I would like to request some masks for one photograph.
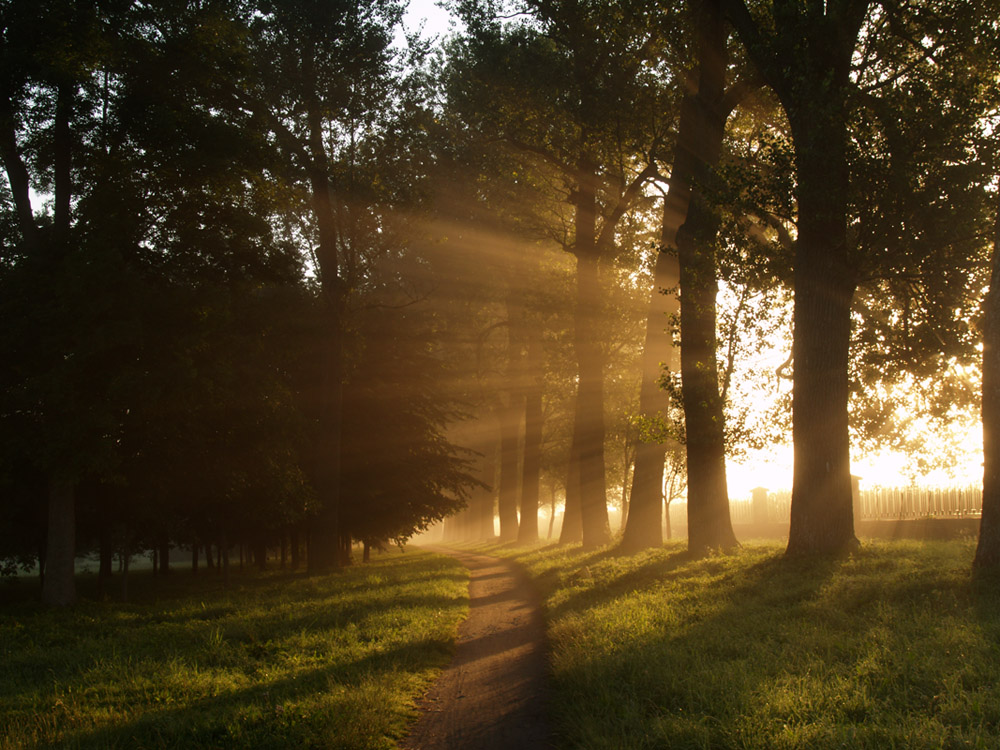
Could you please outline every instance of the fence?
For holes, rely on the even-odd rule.
[[[980,485],[942,487],[875,487],[868,489],[855,489],[855,521],[937,518],[979,518],[982,508],[982,489]],[[730,500],[730,510],[733,523],[750,523],[764,521],[774,523],[788,522],[790,515],[791,491],[763,492],[758,490],[751,500]]]

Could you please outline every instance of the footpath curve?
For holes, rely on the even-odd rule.
[[[544,625],[536,592],[527,577],[509,561],[450,548],[434,547],[433,551],[453,556],[470,570],[470,613],[459,629],[455,653],[451,663],[417,705],[422,714],[401,746],[408,750],[541,750],[552,747],[548,711],[548,670]]]

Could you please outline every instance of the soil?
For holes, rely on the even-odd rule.
[[[552,747],[548,717],[548,667],[544,627],[537,594],[528,578],[513,564],[504,560],[447,548],[434,548],[438,552],[454,556],[470,570],[470,608],[468,617],[460,626],[453,661],[418,704],[422,715],[401,745],[408,750],[539,750]]]

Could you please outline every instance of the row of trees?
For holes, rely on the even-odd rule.
[[[686,466],[690,548],[697,553],[736,545],[727,504],[726,455],[771,436],[737,398],[741,350],[770,325],[794,291],[792,352],[777,374],[792,378],[793,498],[790,554],[831,553],[855,547],[850,489],[850,443],[892,431],[894,404],[878,395],[910,377],[950,385],[978,355],[978,323],[995,217],[998,9],[973,2],[842,0],[756,4],[739,0],[458,2],[464,29],[436,51],[417,38],[393,42],[402,9],[391,1],[215,0],[151,3],[10,0],[3,5],[1,130],[4,173],[0,299],[4,314],[2,396],[3,556],[12,564],[42,561],[48,602],[71,602],[73,556],[84,545],[127,551],[152,544],[269,543],[290,533],[309,535],[309,566],[323,572],[345,561],[353,541],[401,540],[464,507],[462,534],[492,536],[495,511],[503,540],[535,540],[543,486],[566,497],[561,539],[594,547],[610,542],[608,501],[619,483],[626,550],[660,544],[664,485]],[[960,388],[941,386],[936,407],[968,406]],[[722,287],[737,301],[720,317],[715,303]]]
[[[448,100],[477,132],[503,145],[514,160],[564,197],[565,248],[575,257],[578,292],[574,325],[578,378],[563,540],[573,539],[578,507],[585,546],[608,541],[600,353],[594,346],[591,317],[602,292],[593,277],[614,262],[621,221],[647,194],[646,184],[666,184],[660,249],[650,313],[640,415],[659,420],[670,409],[651,383],[667,352],[656,345],[668,303],[659,292],[680,282],[680,377],[675,392],[683,406],[690,545],[695,552],[734,546],[725,471],[726,452],[738,434],[725,421],[729,366],[720,360],[715,302],[720,280],[765,294],[778,287],[794,290],[793,347],[785,370],[793,381],[792,433],[795,450],[790,554],[834,553],[856,547],[850,497],[850,441],[892,430],[892,405],[872,397],[883,386],[913,375],[942,382],[976,358],[978,309],[990,252],[991,194],[997,173],[995,142],[997,30],[993,11],[979,4],[845,2],[756,4],[706,1],[679,4],[633,3],[607,8],[574,3],[526,2],[518,22],[493,4],[464,5],[467,34],[450,49],[457,93]],[[630,550],[659,543],[665,446],[645,443],[639,448],[623,545]],[[939,388],[940,408],[955,407],[955,388]]]
[[[282,535],[309,535],[309,567],[321,572],[341,562],[352,540],[400,540],[458,508],[473,485],[466,451],[446,440],[445,429],[458,410],[455,394],[443,392],[441,375],[454,365],[435,337],[443,318],[435,306],[415,304],[435,282],[440,265],[405,213],[420,206],[426,174],[413,156],[426,153],[427,86],[400,68],[390,44],[400,11],[393,3],[83,3],[71,1],[3,3],[2,25],[4,213],[0,300],[3,307],[3,557],[12,565],[42,563],[44,599],[58,604],[73,600],[73,557],[84,546],[129,552],[169,540],[176,544],[276,543]]]

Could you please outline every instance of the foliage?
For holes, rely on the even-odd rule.
[[[429,321],[420,322],[420,311],[369,310],[357,335],[364,347],[352,371],[350,384],[345,388],[343,474],[344,505],[341,519],[354,537],[369,542],[393,540],[400,543],[462,507],[470,489],[480,484],[470,473],[472,451],[453,446],[443,433],[447,425],[462,418],[454,401],[440,385],[449,382],[447,364],[438,356],[439,348],[431,338]]]

